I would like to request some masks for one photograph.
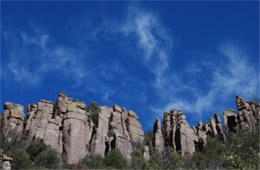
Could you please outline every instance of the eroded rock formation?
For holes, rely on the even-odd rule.
[[[179,110],[173,109],[169,112],[164,112],[163,122],[161,126],[160,121],[161,120],[157,119],[154,125],[154,148],[163,153],[165,147],[171,147],[175,150],[181,152],[182,156],[191,155],[196,151],[202,149],[207,143],[207,136],[217,137],[221,140],[226,140],[226,134],[230,132],[235,132],[241,129],[249,129],[253,130],[260,118],[260,104],[256,102],[249,102],[243,98],[237,96],[236,99],[238,111],[238,115],[233,109],[226,110],[223,112],[224,128],[222,125],[220,115],[219,113],[214,114],[214,117],[210,117],[209,121],[204,124],[199,120],[198,125],[191,128],[186,120],[185,114]]]
[[[7,139],[6,140],[8,141],[12,139],[10,138],[19,138],[21,137],[23,133],[24,121],[24,108],[22,105],[16,104],[10,102],[6,102],[4,105],[4,111],[1,117],[1,129],[4,135],[5,135]]]
[[[64,92],[60,92],[56,102],[41,100],[36,104],[29,104],[27,108],[28,113],[25,119],[23,106],[9,102],[4,103],[4,111],[0,118],[0,125],[8,141],[14,138],[23,138],[28,144],[40,140],[57,151],[64,162],[71,164],[75,164],[87,155],[97,154],[104,156],[114,148],[119,148],[124,156],[128,159],[131,159],[131,154],[135,149],[143,147],[143,155],[145,159],[149,159],[150,155],[150,148],[144,145],[144,133],[141,125],[135,112],[131,110],[128,111],[124,108],[114,104],[112,107],[104,106],[100,106],[97,114],[94,120],[92,111],[87,108],[85,103],[68,97]],[[238,115],[234,110],[230,109],[223,112],[224,128],[222,125],[219,112],[208,120],[210,121],[203,124],[200,120],[197,125],[191,128],[184,113],[180,110],[174,109],[164,113],[162,124],[160,123],[160,119],[156,119],[154,126],[154,133],[153,146],[160,152],[164,152],[166,148],[170,147],[180,152],[183,157],[191,155],[198,150],[201,150],[207,143],[207,136],[217,137],[224,141],[228,132],[235,132],[241,129],[254,129],[256,124],[260,119],[260,105],[256,102],[249,102],[243,98],[237,96],[236,100],[238,109]],[[8,167],[8,161],[5,165]]]
[[[74,164],[89,154],[99,154],[103,156],[114,148],[119,148],[125,157],[129,159],[133,149],[139,145],[143,145],[144,133],[135,111],[129,111],[116,105],[111,107],[105,106],[101,106],[97,117],[97,124],[94,124],[91,118],[90,111],[86,109],[86,104],[68,97],[63,91],[58,96],[56,103],[50,102],[52,101],[41,100],[36,104],[29,104],[27,108],[28,114],[24,124],[24,108],[20,105],[6,102],[4,106],[4,112],[1,117],[1,125],[7,134],[12,131],[15,131],[18,137],[24,136],[26,140],[30,143],[41,140],[47,145],[58,151],[64,162],[71,164]]]
[[[237,96],[236,99],[237,106],[238,110],[238,114],[236,114],[236,113],[233,109],[225,110],[223,114],[224,123],[226,131],[227,132],[231,131],[235,132],[240,129],[244,129],[248,128],[252,130],[253,129],[254,129],[257,122],[259,122],[260,118],[260,105],[259,103],[255,101],[249,102],[245,99],[241,97]]]
[[[183,156],[187,155],[192,154],[195,152],[195,148],[194,141],[198,141],[198,137],[196,136],[194,131],[189,125],[183,112],[179,110],[173,109],[169,112],[165,112],[163,120],[162,127],[161,127],[159,119],[156,120],[154,127],[154,134],[155,138],[154,143],[154,147],[159,151],[163,151],[165,147],[171,147],[175,149],[176,151],[180,151],[182,155]]]

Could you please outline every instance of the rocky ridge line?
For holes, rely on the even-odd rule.
[[[235,132],[241,129],[245,129],[254,130],[258,121],[259,123],[260,117],[260,104],[254,101],[250,102],[241,97],[237,96],[236,98],[236,102],[238,110],[238,114],[232,109],[227,110],[223,111],[224,127],[222,125],[219,113],[214,114],[214,117],[210,117],[209,121],[203,124],[202,121],[198,121],[198,125],[191,128],[186,120],[185,114],[181,110],[171,109],[170,112],[165,112],[164,115],[162,125],[160,123],[159,119],[156,120],[154,124],[154,139],[153,144],[155,148],[159,151],[164,151],[164,148],[169,147],[173,148],[177,151],[180,151],[183,157],[188,155],[192,155],[195,151],[200,150],[207,144],[207,137],[210,136],[214,137],[218,137],[222,140],[226,140],[226,135],[231,132]]]
[[[86,108],[86,104],[68,97],[64,92],[60,92],[56,103],[50,102],[52,101],[41,100],[36,104],[29,104],[27,108],[28,112],[27,118],[25,118],[23,105],[15,104],[7,101],[4,105],[4,111],[1,117],[1,126],[7,137],[12,138],[9,134],[14,130],[18,138],[26,136],[27,144],[41,140],[47,145],[55,149],[59,153],[65,163],[75,164],[87,155],[98,154],[103,156],[114,148],[119,148],[123,154],[127,159],[131,158],[130,154],[138,143],[142,143],[144,138],[144,132],[136,114],[134,111],[129,111],[114,104],[112,107],[104,106],[100,106],[100,111],[98,114],[97,125],[95,125],[90,117],[90,112]]]
[[[131,159],[131,153],[138,146],[143,145],[143,154],[146,159],[149,159],[150,151],[148,146],[144,145],[144,133],[137,115],[134,111],[128,111],[124,108],[117,105],[111,107],[105,106],[101,106],[97,118],[97,122],[93,122],[90,111],[86,109],[86,104],[68,97],[64,92],[60,92],[56,103],[44,100],[40,100],[37,104],[29,104],[27,108],[28,114],[26,118],[24,114],[24,109],[22,105],[6,102],[4,105],[4,111],[0,118],[1,127],[6,137],[12,139],[12,132],[15,131],[16,136],[27,141],[27,144],[41,140],[56,150],[64,162],[71,164],[75,164],[87,155],[97,154],[104,156],[114,148],[119,148],[123,154],[127,159]],[[208,136],[216,136],[225,141],[226,134],[232,131],[236,132],[240,129],[248,128],[253,130],[260,117],[260,105],[256,102],[249,102],[241,97],[237,97],[236,100],[239,113],[237,115],[233,109],[225,110],[223,114],[224,122],[224,128],[222,125],[219,113],[210,118],[209,123],[203,123],[199,121],[197,126],[191,127],[186,120],[186,116],[182,111],[175,109],[171,109],[169,113],[165,111],[162,124],[160,123],[160,119],[157,119],[154,124],[154,132],[153,147],[163,153],[168,146],[180,152],[183,157],[191,155],[198,150],[200,150],[206,145]]]

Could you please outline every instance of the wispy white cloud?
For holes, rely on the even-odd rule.
[[[123,24],[121,28],[121,32],[127,37],[131,36],[135,36],[137,40],[137,47],[144,53],[137,55],[142,59],[144,63],[154,75],[156,77],[155,82],[155,86],[161,86],[162,81],[162,77],[169,67],[168,63],[170,54],[173,44],[172,40],[164,25],[160,22],[159,18],[155,13],[149,12],[139,7],[134,5],[130,5],[128,9],[128,16],[125,24]]]
[[[217,67],[214,73],[213,74],[213,80],[211,84],[212,88],[221,90],[221,91],[225,96],[225,92],[227,94],[235,94],[247,96],[249,91],[253,92],[257,94],[259,93],[258,88],[259,75],[258,70],[251,65],[253,64],[249,64],[248,60],[246,59],[250,57],[242,50],[242,49],[235,46],[230,43],[224,43],[219,49],[224,58],[226,59],[224,64],[222,64],[222,67]]]
[[[20,32],[20,39],[17,36],[16,39],[11,39],[7,36],[3,36],[5,41],[16,41],[21,40],[18,46],[12,46],[12,42],[8,43],[11,45],[8,47],[9,51],[9,60],[5,67],[6,68],[1,71],[5,72],[10,73],[10,76],[5,78],[10,78],[19,83],[25,82],[29,85],[34,85],[41,82],[45,75],[53,71],[67,76],[75,81],[77,81],[84,77],[84,73],[86,69],[82,63],[83,58],[82,58],[80,53],[78,53],[73,49],[60,45],[55,45],[53,46],[49,45],[52,40],[50,36],[47,32],[41,31],[34,26],[30,35],[24,32]],[[8,33],[3,35],[9,35],[13,33]]]
[[[206,70],[209,75],[210,79],[199,79],[191,80],[196,85],[196,88],[191,86],[185,89],[179,87],[177,82],[172,79],[168,79],[167,83],[171,82],[178,86],[173,90],[175,90],[173,95],[168,95],[168,102],[161,107],[157,108],[151,107],[154,112],[161,113],[165,111],[168,111],[172,108],[180,109],[188,113],[193,113],[199,118],[206,113],[216,111],[216,106],[225,106],[226,101],[232,99],[236,95],[240,95],[246,97],[250,97],[249,91],[254,94],[259,95],[259,74],[256,68],[251,65],[248,60],[249,56],[245,52],[245,51],[231,43],[223,43],[218,50],[216,49],[215,53],[221,55],[215,55],[218,57],[213,61],[205,61],[205,60],[197,65],[192,64],[195,70],[200,70],[199,72],[195,71],[196,72],[188,71],[190,73],[189,78],[193,79],[193,74],[201,74],[201,70]],[[206,84],[209,88],[203,89],[197,88],[202,82]],[[193,93],[189,93],[190,98],[181,96],[184,92],[186,90]],[[173,88],[166,86],[162,89],[166,92]],[[181,79],[178,79],[178,82],[185,83],[189,86],[189,82],[185,82]],[[204,64],[208,62],[208,63],[213,63],[215,64]]]
[[[10,71],[13,76],[13,79],[17,82],[29,83],[36,84],[40,81],[39,76],[36,74],[29,72],[28,69],[25,68],[19,64],[15,62],[12,62],[8,64],[7,67]],[[7,75],[5,72],[5,76]]]

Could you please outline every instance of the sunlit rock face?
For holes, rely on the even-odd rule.
[[[160,121],[161,120],[157,119],[154,125],[154,134],[155,138],[154,142],[154,146],[157,150],[161,152],[163,151],[165,147],[171,147],[175,149],[176,151],[180,151],[182,155],[182,156],[191,155],[195,152],[195,141],[198,141],[198,138],[193,129],[191,128],[186,120],[186,117],[184,113],[179,110],[173,109],[169,112],[165,112],[164,114],[162,126],[160,125]]]
[[[237,96],[236,100],[238,111],[238,115],[233,109],[225,110],[223,113],[224,126],[222,125],[221,118],[219,113],[215,113],[214,117],[210,117],[209,121],[203,124],[202,121],[199,121],[197,126],[191,128],[186,120],[186,116],[182,111],[175,109],[171,109],[170,112],[165,112],[164,115],[162,125],[160,124],[160,120],[156,119],[154,126],[154,143],[153,141],[154,148],[163,153],[165,147],[170,147],[177,151],[180,151],[183,157],[191,155],[196,151],[201,150],[207,143],[207,137],[210,136],[219,138],[221,140],[226,140],[226,134],[232,132],[236,132],[241,129],[245,129],[254,130],[256,125],[260,118],[260,104],[257,102],[249,102],[243,98]]]
[[[2,131],[6,137],[7,138],[6,141],[10,141],[12,137],[13,138],[21,138],[23,133],[24,127],[24,121],[25,117],[24,114],[24,108],[22,105],[16,104],[10,102],[6,102],[4,105],[4,111],[2,115],[1,116],[1,125]]]
[[[85,103],[68,97],[64,92],[60,92],[56,102],[41,100],[36,104],[30,104],[26,107],[28,113],[25,117],[24,110],[24,106],[8,102],[4,103],[4,111],[0,118],[0,125],[4,136],[9,141],[15,138],[26,140],[27,144],[39,141],[43,141],[47,145],[53,148],[58,152],[64,163],[74,164],[78,162],[87,155],[97,154],[104,156],[114,148],[118,148],[127,159],[131,159],[131,154],[134,150],[142,148],[144,158],[148,160],[150,157],[150,148],[144,144],[144,133],[141,125],[135,112],[131,110],[127,111],[126,109],[115,104],[111,107],[107,106],[100,106],[97,112],[95,121],[93,121],[93,114],[87,107]],[[248,129],[253,130],[256,128],[256,124],[260,119],[260,104],[257,102],[249,102],[241,97],[236,97],[238,113],[231,109],[223,111],[223,118],[224,122],[222,126],[220,114],[217,113],[206,122],[199,121],[197,126],[191,127],[186,119],[185,113],[176,109],[172,109],[168,112],[165,112],[161,124],[160,119],[156,119],[153,130],[154,136],[152,143],[154,148],[162,153],[169,147],[181,153],[183,157],[191,155],[195,152],[202,149],[207,143],[207,136],[217,137],[221,140],[226,140],[227,133],[236,132],[242,129]]]
[[[131,159],[131,153],[138,145],[143,145],[144,133],[137,115],[134,111],[129,111],[117,105],[113,105],[112,107],[105,106],[101,106],[97,116],[98,116],[98,123],[94,124],[91,118],[90,111],[88,111],[85,103],[68,97],[64,92],[60,92],[57,99],[56,103],[49,101],[41,100],[36,104],[29,104],[27,108],[28,113],[26,121],[24,122],[25,118],[23,106],[9,102],[6,102],[4,106],[4,112],[1,116],[1,125],[5,130],[6,134],[11,133],[12,130],[17,134],[16,136],[22,137],[27,141],[27,145],[33,142],[42,141],[47,145],[55,149],[60,155],[64,162],[71,164],[75,164],[87,155],[98,154],[104,156],[114,148],[119,148],[124,156],[128,159]],[[149,154],[146,147],[146,155]],[[11,141],[12,136],[10,136]]]

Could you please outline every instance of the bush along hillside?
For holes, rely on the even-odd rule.
[[[221,141],[216,137],[209,137],[207,145],[202,150],[195,153],[192,156],[183,158],[180,152],[177,152],[171,148],[166,148],[164,152],[160,152],[157,150],[152,150],[149,161],[143,157],[142,150],[134,150],[131,155],[131,160],[127,160],[123,155],[119,149],[114,149],[102,158],[100,155],[90,155],[85,157],[78,164],[62,164],[59,154],[55,151],[41,142],[31,144],[27,146],[19,140],[9,148],[6,155],[13,158],[12,165],[12,169],[61,169],[59,168],[68,169],[157,169],[210,169],[259,169],[260,158],[259,147],[260,139],[259,132],[259,126],[254,131],[248,130],[241,130],[237,132],[232,132],[227,135],[225,141]],[[149,131],[146,135],[149,135]]]
[[[26,145],[26,144],[21,141],[16,141],[13,145],[12,144],[6,153],[6,155],[12,158],[12,169],[55,169],[60,167],[61,163],[61,161],[59,155],[56,150],[53,149],[47,146],[40,141],[36,143],[33,143],[27,146]]]

